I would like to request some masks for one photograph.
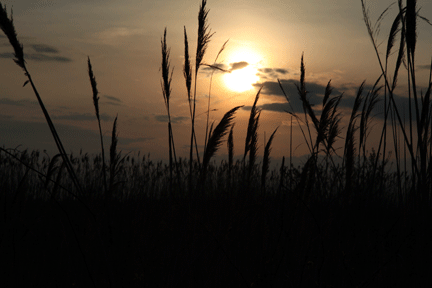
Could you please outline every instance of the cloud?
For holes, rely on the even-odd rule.
[[[92,121],[97,119],[95,114],[87,113],[73,113],[71,114],[65,115],[61,115],[53,116],[53,119],[65,120],[82,121]],[[114,118],[106,114],[102,113],[101,115],[100,113],[100,119],[103,121],[110,121]]]
[[[33,54],[25,54],[25,59],[37,61],[42,62],[70,62],[73,60],[69,58],[61,56],[51,56],[43,54],[35,53]]]
[[[37,105],[37,102],[32,100],[26,99],[17,100],[13,100],[8,98],[0,98],[0,105],[6,105],[19,106],[36,105]]]
[[[59,50],[53,47],[53,46],[42,44],[32,44],[34,45],[29,45],[38,53],[55,53],[55,54],[59,53]]]
[[[266,81],[263,83],[257,83],[252,85],[258,88],[263,84],[262,94],[276,96],[285,97],[277,81]],[[307,82],[306,87],[308,94],[309,99],[312,104],[318,104],[315,102],[319,100],[318,95],[323,95],[325,91],[326,86],[317,83],[311,82]],[[298,97],[298,93],[296,85],[300,85],[299,80],[289,79],[281,79],[280,81],[285,92],[290,99]],[[332,95],[337,95],[342,94],[337,88],[333,87]]]
[[[107,100],[102,103],[107,104],[115,106],[122,106],[123,101],[119,98],[112,96],[106,95],[101,96]]]
[[[431,65],[430,64],[428,65],[417,65],[416,68],[420,70],[429,70],[431,69]]]
[[[231,68],[230,70],[232,71],[245,68],[246,67],[250,64],[249,63],[244,61],[240,61],[242,62],[238,62],[230,63]]]
[[[171,123],[179,123],[190,118],[186,117],[178,116],[180,117],[171,117]],[[168,116],[166,115],[156,115],[155,118],[156,121],[161,122],[168,122]]]
[[[110,100],[115,102],[122,103],[122,100],[119,98],[112,96],[106,95],[104,95],[102,96]]]
[[[288,103],[266,103],[268,104],[258,105],[258,107],[259,109],[264,110],[276,112],[283,112],[290,111],[291,113],[291,109]],[[250,111],[251,107],[252,106],[245,106],[241,109],[245,110]],[[294,111],[297,112],[301,112],[299,111]]]
[[[30,60],[42,62],[70,62],[73,60],[71,59],[66,57],[60,56],[51,56],[43,54],[37,53],[25,53],[24,56],[25,60]],[[14,58],[13,53],[5,52],[1,53],[0,54],[0,58],[12,59]]]
[[[260,68],[259,70],[258,68],[258,74],[257,74],[261,79],[268,80],[266,79],[272,80],[284,77],[285,76],[291,72],[287,69],[281,68]]]

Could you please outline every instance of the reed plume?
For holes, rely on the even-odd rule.
[[[102,169],[105,193],[107,193],[107,185],[106,168],[105,157],[103,140],[103,136],[101,128],[101,124],[99,110],[99,99],[97,85],[95,77],[92,68],[91,62],[89,56],[88,58],[88,71],[91,85],[93,94],[93,102],[98,123],[100,139],[101,143],[102,161]]]
[[[229,126],[230,126],[233,119],[234,119],[234,115],[237,110],[244,106],[237,106],[226,113],[221,120],[214,130],[210,132],[208,144],[205,151],[203,159],[202,176],[202,181],[205,181],[206,174],[208,165],[211,159],[219,148],[222,142],[222,138],[227,134]]]
[[[16,64],[23,69],[28,80],[25,81],[23,86],[30,83],[43,113],[60,154],[62,155],[63,160],[75,186],[82,195],[82,189],[75,172],[69,159],[67,156],[66,152],[53,123],[38,92],[30,74],[26,67],[26,63],[24,59],[23,45],[19,42],[15,28],[13,22],[12,11],[11,14],[11,18],[9,19],[6,9],[6,6],[3,6],[0,2],[0,27],[7,37],[10,43],[14,50],[14,55],[15,59],[13,59]]]
[[[167,30],[165,27],[163,39],[161,40],[162,60],[161,68],[162,72],[162,78],[161,85],[163,93],[164,101],[166,107],[168,118],[168,125],[169,157],[170,179],[170,191],[172,194],[173,182],[173,165],[177,165],[173,135],[172,128],[170,113],[171,82],[172,80],[173,68],[170,72],[170,62],[169,58],[170,54],[170,49],[167,48],[166,38]]]
[[[245,148],[243,160],[244,162],[246,159],[247,154],[249,153],[251,149],[251,145],[252,137],[257,128],[258,127],[254,124],[257,124],[257,117],[259,113],[259,111],[256,106],[259,99],[260,93],[263,87],[261,87],[257,93],[254,102],[252,106],[248,123],[247,133],[245,143]]]
[[[206,51],[209,41],[213,34],[211,32],[208,27],[207,18],[209,10],[206,7],[206,0],[202,0],[199,11],[198,18],[198,34],[196,54],[194,88],[192,108],[191,107],[192,113],[192,128],[191,134],[190,147],[189,182],[190,190],[192,187],[192,179],[193,157],[193,144],[195,138],[195,145],[198,163],[199,166],[200,164],[198,148],[196,144],[195,127],[196,105],[196,97],[197,79],[198,71]]]
[[[247,179],[251,179],[253,168],[254,168],[257,154],[258,137],[258,133],[259,119],[261,111],[256,107],[263,85],[257,93],[251,110],[249,119],[248,124],[247,133],[245,143],[245,149],[244,153],[243,160],[244,173],[247,173]],[[246,157],[249,152],[249,160],[247,172],[246,171]],[[247,181],[248,184],[251,181]]]
[[[275,135],[279,127],[277,127],[271,135],[265,147],[264,152],[262,168],[261,179],[261,192],[263,193],[265,192],[266,182],[266,178],[269,170],[270,162],[270,155],[272,142]]]
[[[113,195],[114,186],[115,182],[114,183],[119,158],[117,152],[118,135],[117,134],[117,120],[118,118],[117,115],[113,123],[110,151],[110,180],[109,191],[107,195],[108,197],[112,197]]]
[[[364,87],[365,82],[363,82],[358,89],[357,93],[352,110],[347,130],[345,141],[344,155],[346,180],[345,186],[346,194],[345,196],[349,198],[347,193],[351,193],[354,164],[355,154],[356,151],[355,146],[355,140],[354,135],[358,128],[356,125],[356,121],[359,115],[358,111],[363,100],[363,96],[362,95]]]

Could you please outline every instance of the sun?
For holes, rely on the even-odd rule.
[[[228,60],[230,64],[230,73],[225,73],[223,80],[227,88],[233,91],[238,92],[244,92],[253,88],[253,84],[259,82],[258,69],[260,65],[261,58],[258,54],[250,50],[240,49],[230,53]]]
[[[243,68],[234,70],[229,73],[225,73],[224,79],[225,85],[231,90],[238,92],[243,92],[249,90],[253,88],[253,84],[259,81],[259,76],[257,76],[257,72],[258,72],[256,68],[247,66]]]

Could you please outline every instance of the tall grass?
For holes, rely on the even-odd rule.
[[[27,68],[26,63],[24,57],[24,51],[23,46],[18,40],[14,25],[12,15],[9,19],[5,6],[0,2],[0,27],[7,37],[10,43],[14,50],[14,61],[18,66],[24,70],[24,74],[28,80],[25,81],[23,87],[30,83],[36,97],[44,115],[56,144],[60,154],[62,157],[64,162],[77,190],[82,191],[81,186],[70,162],[68,159],[67,155],[62,143],[49,114],[38,92],[30,74]]]
[[[320,195],[328,195],[326,183],[332,183],[333,190],[337,187],[343,187],[345,197],[350,198],[368,172],[360,170],[371,163],[372,179],[379,179],[380,189],[384,187],[383,176],[387,161],[387,151],[395,151],[396,163],[398,174],[402,173],[401,157],[410,165],[412,184],[409,188],[414,201],[418,203],[431,203],[431,191],[432,185],[430,179],[432,169],[431,128],[431,68],[428,88],[425,93],[418,91],[415,64],[415,55],[417,43],[417,19],[428,20],[417,13],[416,1],[407,1],[404,7],[402,1],[398,1],[398,12],[391,26],[384,58],[380,56],[376,38],[380,23],[388,12],[389,8],[380,15],[376,24],[372,25],[367,7],[362,0],[363,17],[382,72],[370,91],[365,91],[365,81],[359,86],[349,118],[344,138],[342,138],[342,125],[343,115],[339,107],[343,95],[332,96],[333,89],[329,80],[324,92],[320,116],[309,101],[306,79],[306,69],[303,54],[300,63],[300,79],[296,88],[303,107],[302,117],[291,108],[290,115],[297,123],[309,152],[308,160],[300,170],[298,180],[293,179],[294,166],[290,164],[290,187],[289,191],[303,191],[305,195],[314,191]],[[217,126],[209,125],[211,85],[210,80],[203,157],[202,164],[198,149],[195,126],[197,89],[199,70],[203,65],[215,69],[221,69],[216,65],[204,64],[204,56],[213,34],[209,27],[207,2],[202,0],[198,14],[198,29],[195,62],[192,66],[189,54],[188,36],[184,26],[184,60],[183,73],[185,80],[191,120],[191,134],[189,151],[188,172],[183,172],[184,159],[177,159],[174,141],[170,107],[172,72],[170,65],[170,50],[167,45],[167,32],[166,28],[161,41],[162,61],[161,65],[162,77],[161,85],[168,117],[169,192],[173,194],[174,178],[178,187],[182,187],[182,175],[187,174],[188,183],[184,186],[192,193],[197,182],[204,184],[208,178],[210,162],[221,144],[225,135],[229,132],[228,149],[227,177],[231,180],[235,168],[233,147],[234,141],[232,117],[238,106],[228,111]],[[259,179],[260,190],[264,192],[269,168],[271,145],[277,129],[272,134],[265,147],[261,169],[257,170],[258,142],[258,130],[261,111],[258,104],[262,87],[257,92],[249,117],[242,161],[242,177],[246,188],[253,184],[252,179]],[[38,100],[57,145],[64,164],[58,168],[57,178],[61,181],[63,166],[67,169],[77,190],[82,190],[70,159],[66,154],[54,126],[30,76],[24,58],[23,46],[18,40],[12,18],[8,17],[5,7],[1,6],[0,15],[0,26],[12,45],[16,64],[24,70],[27,80],[24,84],[30,83]],[[116,150],[117,141],[116,128],[117,118],[114,120],[109,169],[105,163],[104,147],[99,112],[98,91],[90,60],[88,57],[88,69],[93,95],[93,100],[101,139],[102,185],[107,194],[111,194],[122,180],[115,180],[119,176],[124,158]],[[402,120],[400,108],[396,106],[394,95],[400,70],[405,62],[408,74],[408,97],[410,105],[408,111],[408,126]],[[384,122],[380,132],[381,137],[377,150],[368,155],[367,142],[371,129],[373,111],[379,101],[384,101]],[[399,39],[398,51],[394,66],[394,72],[390,75],[391,56],[397,39]],[[387,127],[391,127],[393,137],[392,148],[387,142]],[[399,191],[408,184],[400,175],[398,182]],[[291,124],[290,149],[290,163],[293,157],[292,128]],[[279,80],[281,90],[291,106],[290,98]],[[343,154],[339,156],[337,152],[341,138],[344,142],[342,146]],[[334,161],[338,156],[344,160],[341,167]],[[329,181],[327,172],[323,171],[321,167],[334,172]],[[401,151],[407,151],[411,161],[407,162]],[[225,47],[226,41],[216,56],[215,63]],[[51,166],[49,176],[53,175],[56,166]],[[397,141],[398,135],[403,135],[403,142]],[[111,172],[109,182],[106,175],[107,169]],[[407,176],[406,168],[402,169]]]
[[[259,104],[263,86],[258,90],[247,119],[244,151],[236,162],[234,150],[234,118],[242,106],[235,107],[225,113],[219,123],[209,124],[211,85],[209,89],[204,149],[201,162],[195,131],[198,70],[203,64],[218,70],[216,65],[205,64],[203,59],[212,34],[207,23],[208,10],[203,0],[199,9],[198,42],[194,66],[190,62],[187,33],[184,27],[185,62],[183,67],[191,120],[191,134],[188,158],[176,157],[170,108],[172,74],[166,28],[161,41],[161,85],[168,118],[168,164],[151,160],[150,155],[122,155],[118,148],[117,116],[113,123],[108,165],[105,160],[96,81],[89,58],[87,63],[101,142],[102,154],[90,155],[81,151],[78,155],[67,155],[25,65],[23,48],[17,38],[12,19],[0,4],[0,25],[14,49],[15,62],[22,68],[39,101],[60,153],[51,158],[36,151],[31,152],[0,148],[0,199],[2,208],[0,246],[7,263],[11,263],[12,282],[16,285],[21,271],[15,267],[30,267],[36,260],[18,262],[26,257],[17,253],[27,235],[33,235],[24,254],[39,255],[39,247],[52,251],[64,251],[71,231],[84,261],[87,277],[81,284],[71,280],[73,287],[91,281],[94,286],[154,286],[235,286],[285,287],[288,283],[295,287],[395,286],[422,285],[430,280],[430,243],[426,241],[430,235],[430,224],[432,161],[431,111],[432,65],[430,70],[427,92],[419,91],[415,65],[416,39],[416,21],[421,18],[415,1],[398,2],[399,9],[391,27],[384,59],[380,57],[375,31],[389,9],[380,14],[377,25],[372,25],[366,6],[362,0],[364,20],[381,68],[381,74],[369,91],[365,81],[359,85],[351,110],[345,115],[340,106],[344,94],[333,96],[331,81],[327,83],[318,110],[309,100],[306,67],[303,54],[300,61],[297,95],[287,95],[281,81],[279,85],[291,109],[287,115],[290,121],[289,142],[289,167],[284,156],[278,169],[272,169],[270,156],[274,139],[283,127],[275,129],[265,144],[262,162],[258,155],[259,122],[262,111]],[[57,286],[68,281],[62,279],[75,271],[81,272],[76,262],[69,263],[74,256],[75,247],[68,247],[67,261],[47,259]],[[409,106],[407,120],[395,101],[398,75],[406,61]],[[299,129],[309,153],[300,165],[294,165],[293,129]],[[75,198],[76,191],[87,197],[83,204],[97,211],[98,221],[92,222],[80,218],[80,210],[70,198]],[[70,228],[48,221],[60,219],[50,203],[60,204]],[[373,118],[378,102],[383,102],[384,124],[379,128]],[[227,158],[218,163],[214,160],[227,135]],[[371,129],[381,137],[378,146],[368,151]],[[394,65],[394,73],[390,73],[392,49],[398,36],[400,42]],[[291,105],[291,97],[299,97],[304,111],[297,113]],[[388,151],[395,151],[396,172],[389,169]],[[43,278],[46,269],[32,266],[37,273],[31,280]],[[45,216],[34,220],[34,209]],[[407,281],[399,283],[399,274],[407,275]],[[421,262],[414,255],[420,255],[428,260]],[[44,264],[44,256],[34,258]],[[42,244],[32,241],[40,236]],[[71,175],[65,178],[64,169]]]

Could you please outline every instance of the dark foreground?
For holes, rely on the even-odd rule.
[[[7,201],[1,206],[0,254],[3,267],[0,271],[1,287],[432,287],[432,213],[415,209],[390,207],[380,201],[358,202],[342,205],[334,201],[319,204],[305,203],[299,200],[267,197],[253,200],[245,198],[232,199],[168,200],[99,201],[86,201],[95,218],[78,201],[48,202],[22,199]]]

